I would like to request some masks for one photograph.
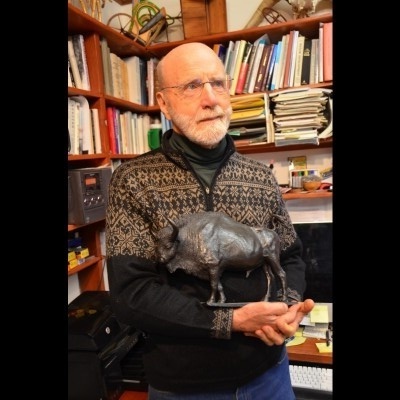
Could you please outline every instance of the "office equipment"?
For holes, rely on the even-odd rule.
[[[68,400],[117,400],[125,389],[143,390],[148,387],[145,380],[141,356],[142,333],[119,322],[116,318],[111,308],[109,293],[105,291],[87,291],[82,293],[68,305]]]
[[[292,383],[296,396],[296,400],[325,400],[332,399],[333,387],[333,370],[331,366],[322,366],[324,367],[308,364],[299,364],[290,362],[289,369]]]
[[[108,185],[111,177],[112,171],[110,167],[103,167],[99,168],[91,168],[71,169],[68,173],[68,223],[80,225],[89,223],[100,220],[105,218],[105,212],[107,203],[108,191]]]

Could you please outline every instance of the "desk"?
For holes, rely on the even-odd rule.
[[[332,365],[332,353],[320,353],[316,347],[315,343],[325,343],[325,339],[307,338],[303,344],[294,346],[287,346],[288,356],[290,361],[296,361],[316,363],[324,364],[328,364]]]
[[[289,346],[287,347],[289,359],[291,361],[296,361],[316,363],[325,364],[332,364],[332,353],[320,353],[317,348],[315,343],[321,342],[325,342],[323,339],[307,338],[303,344],[294,346]],[[122,395],[119,400],[147,400],[147,392],[125,391]]]

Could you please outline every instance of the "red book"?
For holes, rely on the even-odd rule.
[[[333,80],[333,58],[332,29],[333,25],[332,22],[325,22],[323,25],[323,80],[324,82]]]
[[[113,107],[107,107],[106,112],[107,110],[107,124],[108,130],[109,144],[110,152],[114,154],[118,154],[116,141],[114,125],[114,116]]]
[[[251,51],[253,47],[253,43],[247,43],[247,46],[245,50],[245,54],[240,68],[239,73],[237,80],[237,86],[236,84],[235,94],[242,94],[246,80],[249,68],[249,64]]]

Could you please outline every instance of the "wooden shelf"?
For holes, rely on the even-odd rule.
[[[290,193],[292,192],[285,193],[282,195],[284,200],[303,199],[327,198],[332,198],[332,192],[329,192],[325,190],[320,190],[322,191],[298,192]]]
[[[102,259],[99,257],[94,256],[84,263],[77,266],[69,270],[68,271],[68,276],[73,275],[95,264]]]
[[[281,146],[277,146],[273,143],[267,143],[248,145],[237,147],[238,152],[245,154],[271,152],[285,152],[293,150],[315,149],[324,148],[328,148],[332,147],[333,143],[332,137],[327,139],[321,139],[320,144],[316,145],[305,144],[299,145]]]

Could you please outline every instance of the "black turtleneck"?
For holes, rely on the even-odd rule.
[[[215,172],[219,166],[224,156],[226,148],[226,140],[225,136],[215,148],[211,149],[204,148],[192,142],[184,136],[173,132],[173,133],[170,139],[170,146],[176,150],[183,152],[198,175],[202,181],[206,186],[210,186]]]

